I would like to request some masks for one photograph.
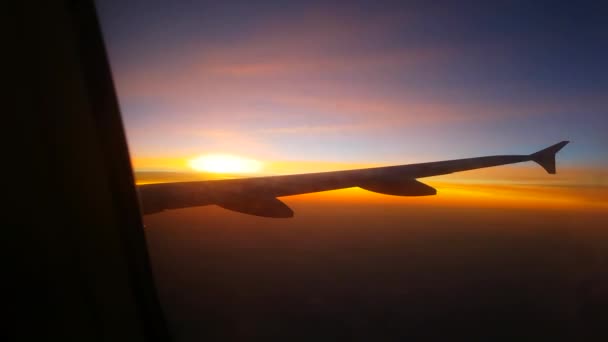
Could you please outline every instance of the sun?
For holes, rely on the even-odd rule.
[[[256,160],[241,157],[233,155],[223,154],[210,154],[197,157],[189,161],[189,164],[191,168],[197,171],[206,172],[228,174],[233,173],[252,173],[259,172],[262,168],[262,163]]]

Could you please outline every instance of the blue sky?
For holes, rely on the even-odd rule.
[[[527,153],[564,139],[574,141],[563,153],[564,162],[579,165],[608,165],[608,38],[607,7],[600,2],[559,5],[554,2],[407,2],[294,2],[99,1],[98,6],[131,149],[132,156],[183,156],[214,152],[226,152],[266,160],[298,160],[393,163],[442,159],[501,153]]]

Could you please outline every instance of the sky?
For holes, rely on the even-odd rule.
[[[135,171],[191,171],[187,162],[199,155],[224,153],[262,161],[264,174],[299,173],[418,162],[499,154],[528,154],[562,140],[572,141],[558,156],[559,183],[594,185],[607,183],[608,151],[608,42],[608,9],[599,2],[560,5],[553,2],[347,1],[101,1],[97,4]],[[473,173],[476,181],[506,179],[514,174],[525,174],[516,167],[508,167],[488,173]],[[524,170],[534,170],[537,182],[550,179],[535,165],[527,165]]]
[[[296,212],[291,219],[271,219],[246,215],[211,206],[172,210],[145,216],[146,236],[160,300],[175,340],[282,340],[327,338],[377,340],[444,334],[456,323],[454,333],[491,341],[493,334],[513,333],[513,340],[539,335],[539,340],[578,340],[605,328],[605,320],[592,327],[593,312],[604,312],[608,297],[607,264],[608,155],[608,9],[599,2],[517,1],[119,1],[103,0],[97,5],[138,184],[225,177],[193,172],[188,162],[200,155],[222,153],[258,160],[265,168],[254,175],[303,173],[503,154],[528,154],[563,140],[572,141],[557,156],[557,175],[549,175],[536,164],[510,165],[421,179],[438,190],[437,196],[413,197],[386,196],[355,188],[280,198]]]

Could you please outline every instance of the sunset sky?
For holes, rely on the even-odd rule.
[[[187,162],[200,155],[222,152],[263,162],[262,174],[297,173],[418,162],[496,154],[527,154],[562,140],[573,141],[558,156],[558,175],[549,177],[536,165],[516,166],[448,178],[452,181],[511,181],[568,185],[606,185],[608,161],[608,35],[607,10],[594,5],[559,6],[553,2],[448,2],[431,4],[427,1],[396,2],[262,1],[99,1],[98,7],[135,169],[139,171],[192,171]]]
[[[572,141],[557,156],[557,175],[550,175],[532,162],[419,179],[437,190],[437,196],[415,197],[387,196],[355,188],[279,198],[295,212],[293,219],[277,219],[245,215],[212,205],[165,211],[144,216],[146,239],[159,297],[173,337],[178,341],[220,340],[445,340],[445,335],[471,340],[581,340],[597,331],[605,332],[605,309],[608,302],[608,232],[608,6],[578,1],[563,6],[554,1],[104,1],[97,3],[137,182],[144,183],[303,173],[504,154],[528,154],[564,140]],[[243,172],[226,173],[233,158],[245,158]],[[224,167],[207,167],[207,154],[224,161]]]

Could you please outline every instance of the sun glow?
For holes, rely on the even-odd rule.
[[[258,161],[237,156],[224,154],[211,154],[209,155],[203,155],[189,161],[189,164],[191,168],[197,171],[226,174],[235,173],[252,173],[259,172],[262,168],[262,163]]]

